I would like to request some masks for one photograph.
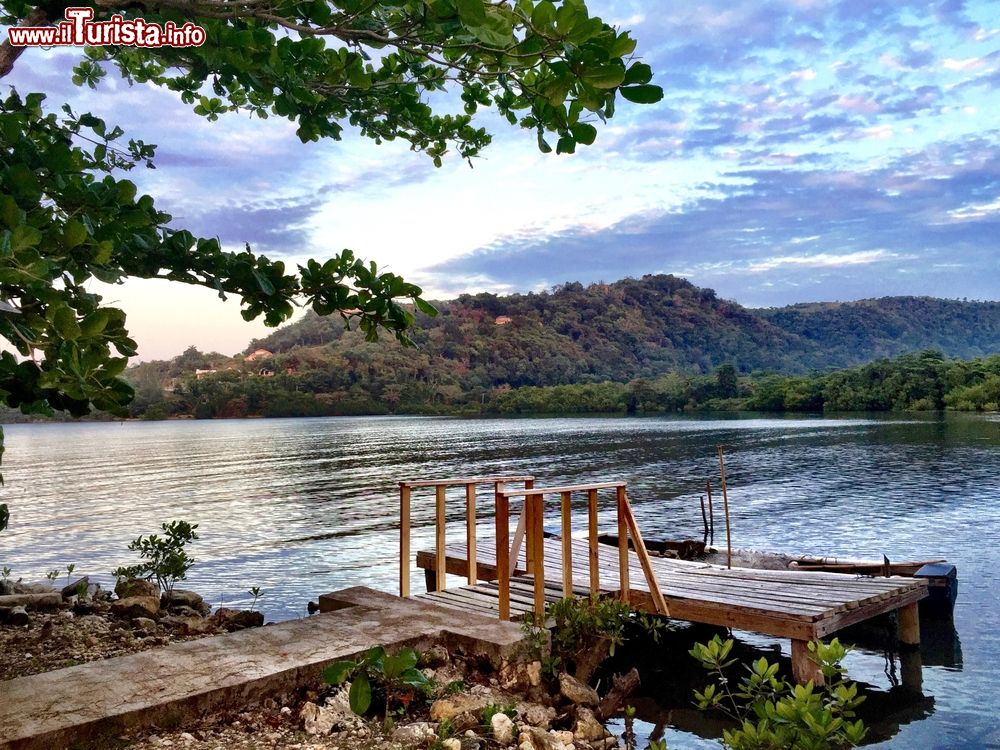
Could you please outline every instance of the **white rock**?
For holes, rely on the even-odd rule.
[[[603,740],[608,734],[603,726],[596,718],[591,710],[583,707],[578,707],[576,712],[577,720],[574,728],[573,735],[576,739],[588,742],[593,742]]]
[[[513,742],[514,738],[515,730],[514,724],[506,714],[500,713],[495,713],[491,719],[491,728],[494,738],[501,744],[505,746]]]
[[[393,732],[391,739],[396,742],[408,747],[421,747],[425,744],[433,740],[436,736],[436,731],[433,724],[426,722],[418,722],[411,724],[397,726]]]
[[[335,723],[335,717],[334,712],[324,708],[322,708],[311,702],[306,702],[303,706],[300,713],[300,717],[303,722],[304,731],[308,734],[313,735],[326,735],[330,733]]]
[[[461,750],[461,741],[457,739],[453,738],[449,738],[442,741],[441,746],[443,750]]]

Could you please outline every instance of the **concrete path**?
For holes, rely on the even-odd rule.
[[[101,747],[107,739],[154,725],[165,728],[190,722],[208,714],[251,706],[266,697],[286,693],[301,685],[320,680],[323,669],[333,661],[352,657],[374,646],[429,645],[434,642],[499,661],[512,657],[522,638],[520,626],[469,613],[462,613],[360,587],[321,596],[324,613],[309,618],[181,643],[0,683],[0,750],[48,750]]]

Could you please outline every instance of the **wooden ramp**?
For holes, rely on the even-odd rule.
[[[843,628],[892,611],[899,611],[899,641],[906,646],[920,645],[917,602],[929,595],[926,580],[900,577],[877,578],[838,573],[734,568],[649,556],[626,494],[625,481],[534,488],[532,476],[510,476],[401,481],[400,594],[409,597],[410,548],[409,539],[411,489],[434,487],[436,512],[435,550],[416,552],[417,566],[425,570],[429,592],[418,597],[444,607],[497,616],[500,621],[532,614],[539,622],[546,605],[565,597],[614,595],[647,612],[683,620],[752,631],[791,639],[792,665],[797,681],[822,683],[822,675],[810,657],[808,644]],[[457,486],[464,487],[466,518],[464,543],[446,544],[446,489]],[[478,538],[475,486],[479,484],[493,484],[495,538]],[[619,540],[615,546],[598,543],[598,494],[613,492]],[[588,534],[586,540],[573,539],[571,504],[583,493],[586,497]],[[543,529],[546,496],[558,496],[561,521],[561,536],[546,536]],[[510,502],[523,498],[518,528],[510,538]],[[465,577],[466,586],[446,588],[446,573]],[[508,484],[524,482],[524,489],[510,489]]]

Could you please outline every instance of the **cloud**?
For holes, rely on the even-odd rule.
[[[240,249],[248,242],[255,252],[265,252],[275,255],[292,255],[308,253],[310,233],[308,229],[309,220],[322,207],[318,198],[265,201],[254,203],[214,206],[202,212],[187,215],[174,223],[192,232],[198,236],[218,238],[223,245]]]
[[[784,256],[778,256],[767,258],[747,264],[746,270],[753,273],[762,273],[789,267],[804,269],[808,268],[815,269],[838,268],[863,265],[868,265],[893,260],[913,260],[916,256],[891,252],[884,250],[868,250],[841,254],[827,253],[818,253],[810,255]],[[790,244],[798,244],[798,238],[790,240]]]
[[[743,170],[726,175],[742,181],[711,185],[712,191],[674,211],[648,211],[604,227],[557,232],[540,239],[512,238],[431,268],[432,278],[448,277],[457,289],[466,277],[508,287],[539,288],[570,280],[597,281],[657,271],[687,274],[697,284],[714,286],[722,293],[754,304],[779,304],[835,296],[879,296],[892,293],[995,297],[1000,281],[1000,268],[996,263],[996,239],[1000,234],[1000,202],[970,200],[986,192],[1000,195],[1000,149],[991,133],[987,138],[943,144],[866,172],[842,171],[828,168]],[[938,271],[913,279],[913,271],[933,266]]]

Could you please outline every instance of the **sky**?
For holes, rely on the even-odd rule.
[[[423,287],[428,298],[447,298],[463,292],[522,292],[543,290],[567,281],[595,282],[653,273],[673,273],[750,307],[902,295],[998,300],[1000,277],[1000,3],[984,0],[710,0],[699,2],[588,0],[591,13],[632,32],[666,97],[654,106],[622,102],[593,145],[572,155],[540,154],[532,132],[513,128],[487,112],[478,121],[494,133],[494,142],[471,166],[454,155],[440,169],[402,144],[376,145],[347,132],[344,140],[301,145],[289,122],[230,114],[213,123],[195,115],[171,93],[106,77],[95,91],[73,87],[68,77],[79,52],[28,49],[4,82],[23,92],[45,90],[55,105],[67,101],[122,126],[129,136],[158,144],[155,171],[137,169],[130,175],[180,227],[220,240],[227,249],[251,248],[290,263],[326,257],[346,247]],[[119,287],[93,287],[126,310],[142,359],[171,357],[189,345],[234,354],[267,329],[241,321],[237,302],[221,303],[212,292],[155,281],[131,281]]]

